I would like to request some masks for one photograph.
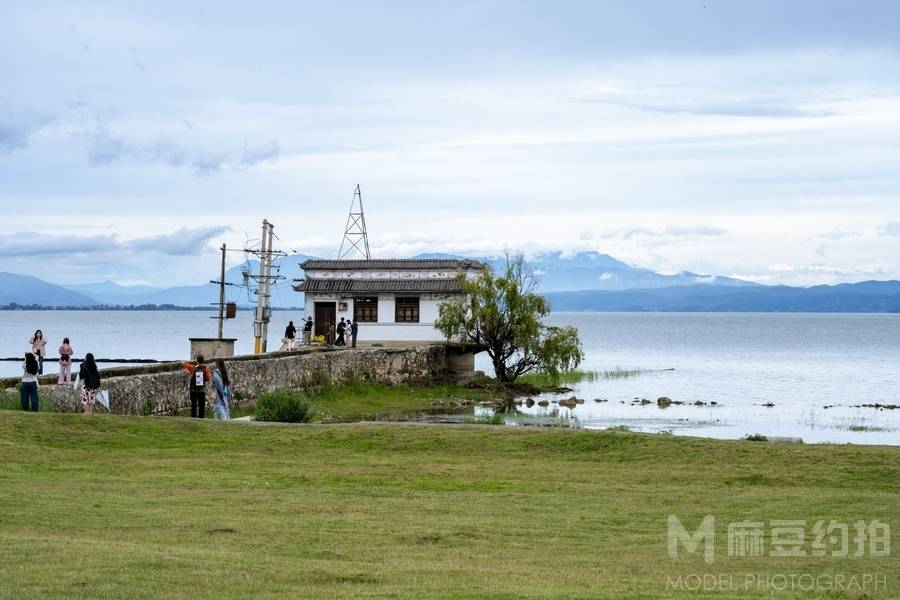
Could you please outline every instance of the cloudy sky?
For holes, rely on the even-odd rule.
[[[354,186],[362,184],[373,253],[381,258],[433,251],[483,253],[512,248],[528,252],[596,250],[663,272],[688,270],[800,285],[900,276],[900,3],[889,0],[651,0],[558,2],[206,2],[99,3],[3,2],[0,6],[0,268],[59,282],[101,281],[166,285],[207,281],[215,268],[215,244],[242,246],[257,235],[261,218],[273,220],[284,248],[322,256],[336,255]]]

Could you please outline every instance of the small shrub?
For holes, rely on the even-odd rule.
[[[257,401],[256,420],[263,421],[298,423],[307,423],[312,416],[309,403],[299,392],[286,389],[277,389],[273,391],[261,394]]]
[[[505,418],[503,412],[494,412],[493,414],[489,415],[478,416],[466,419],[465,422],[471,424],[494,425],[505,425]]]
[[[607,428],[607,431],[631,432],[631,428],[629,426],[623,425],[616,425],[618,426],[614,426]]]
[[[0,389],[0,409],[13,410],[19,409],[21,406],[20,397],[18,393],[10,390]]]
[[[747,441],[764,442],[768,441],[767,436],[760,434],[746,434],[743,439]]]

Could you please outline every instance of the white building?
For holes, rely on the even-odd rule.
[[[485,267],[479,261],[470,260],[420,259],[358,260],[329,260],[311,259],[300,264],[305,276],[293,289],[304,294],[306,315],[314,317],[315,335],[325,335],[327,323],[337,323],[342,318],[355,321],[359,324],[358,342],[425,341],[442,341],[444,336],[433,327],[438,314],[438,307],[441,302],[464,294],[459,278],[461,274],[470,277]]]

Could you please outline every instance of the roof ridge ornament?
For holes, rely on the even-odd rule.
[[[348,255],[357,253],[367,260],[371,259],[360,186],[361,185],[357,184],[351,204],[350,210],[344,234],[338,256],[338,260],[344,260]]]

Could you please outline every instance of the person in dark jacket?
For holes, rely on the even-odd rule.
[[[38,379],[39,366],[37,358],[33,353],[26,353],[23,368],[23,373],[20,384],[20,400],[23,411],[28,411],[39,412]]]
[[[284,337],[289,340],[294,340],[296,336],[297,331],[292,321],[290,321],[285,331]]]
[[[337,346],[346,346],[345,336],[346,328],[346,323],[344,318],[342,317],[340,321],[337,325],[336,330],[337,338],[335,344]]]
[[[204,364],[205,360],[203,356],[198,354],[195,362],[186,361],[182,362],[182,366],[190,375],[189,388],[189,392],[191,407],[191,417],[205,418],[206,394],[207,386],[212,379],[212,375],[209,368]]]
[[[309,346],[311,343],[312,334],[313,330],[313,321],[312,317],[308,317],[305,322],[303,332],[303,339],[304,345]]]
[[[101,383],[100,376],[93,353],[87,353],[80,367],[79,376],[81,388],[82,404],[84,413],[88,414],[92,414],[97,398]]]
[[[358,321],[352,321],[349,325],[352,343],[352,347],[355,348],[357,347],[358,325]]]

